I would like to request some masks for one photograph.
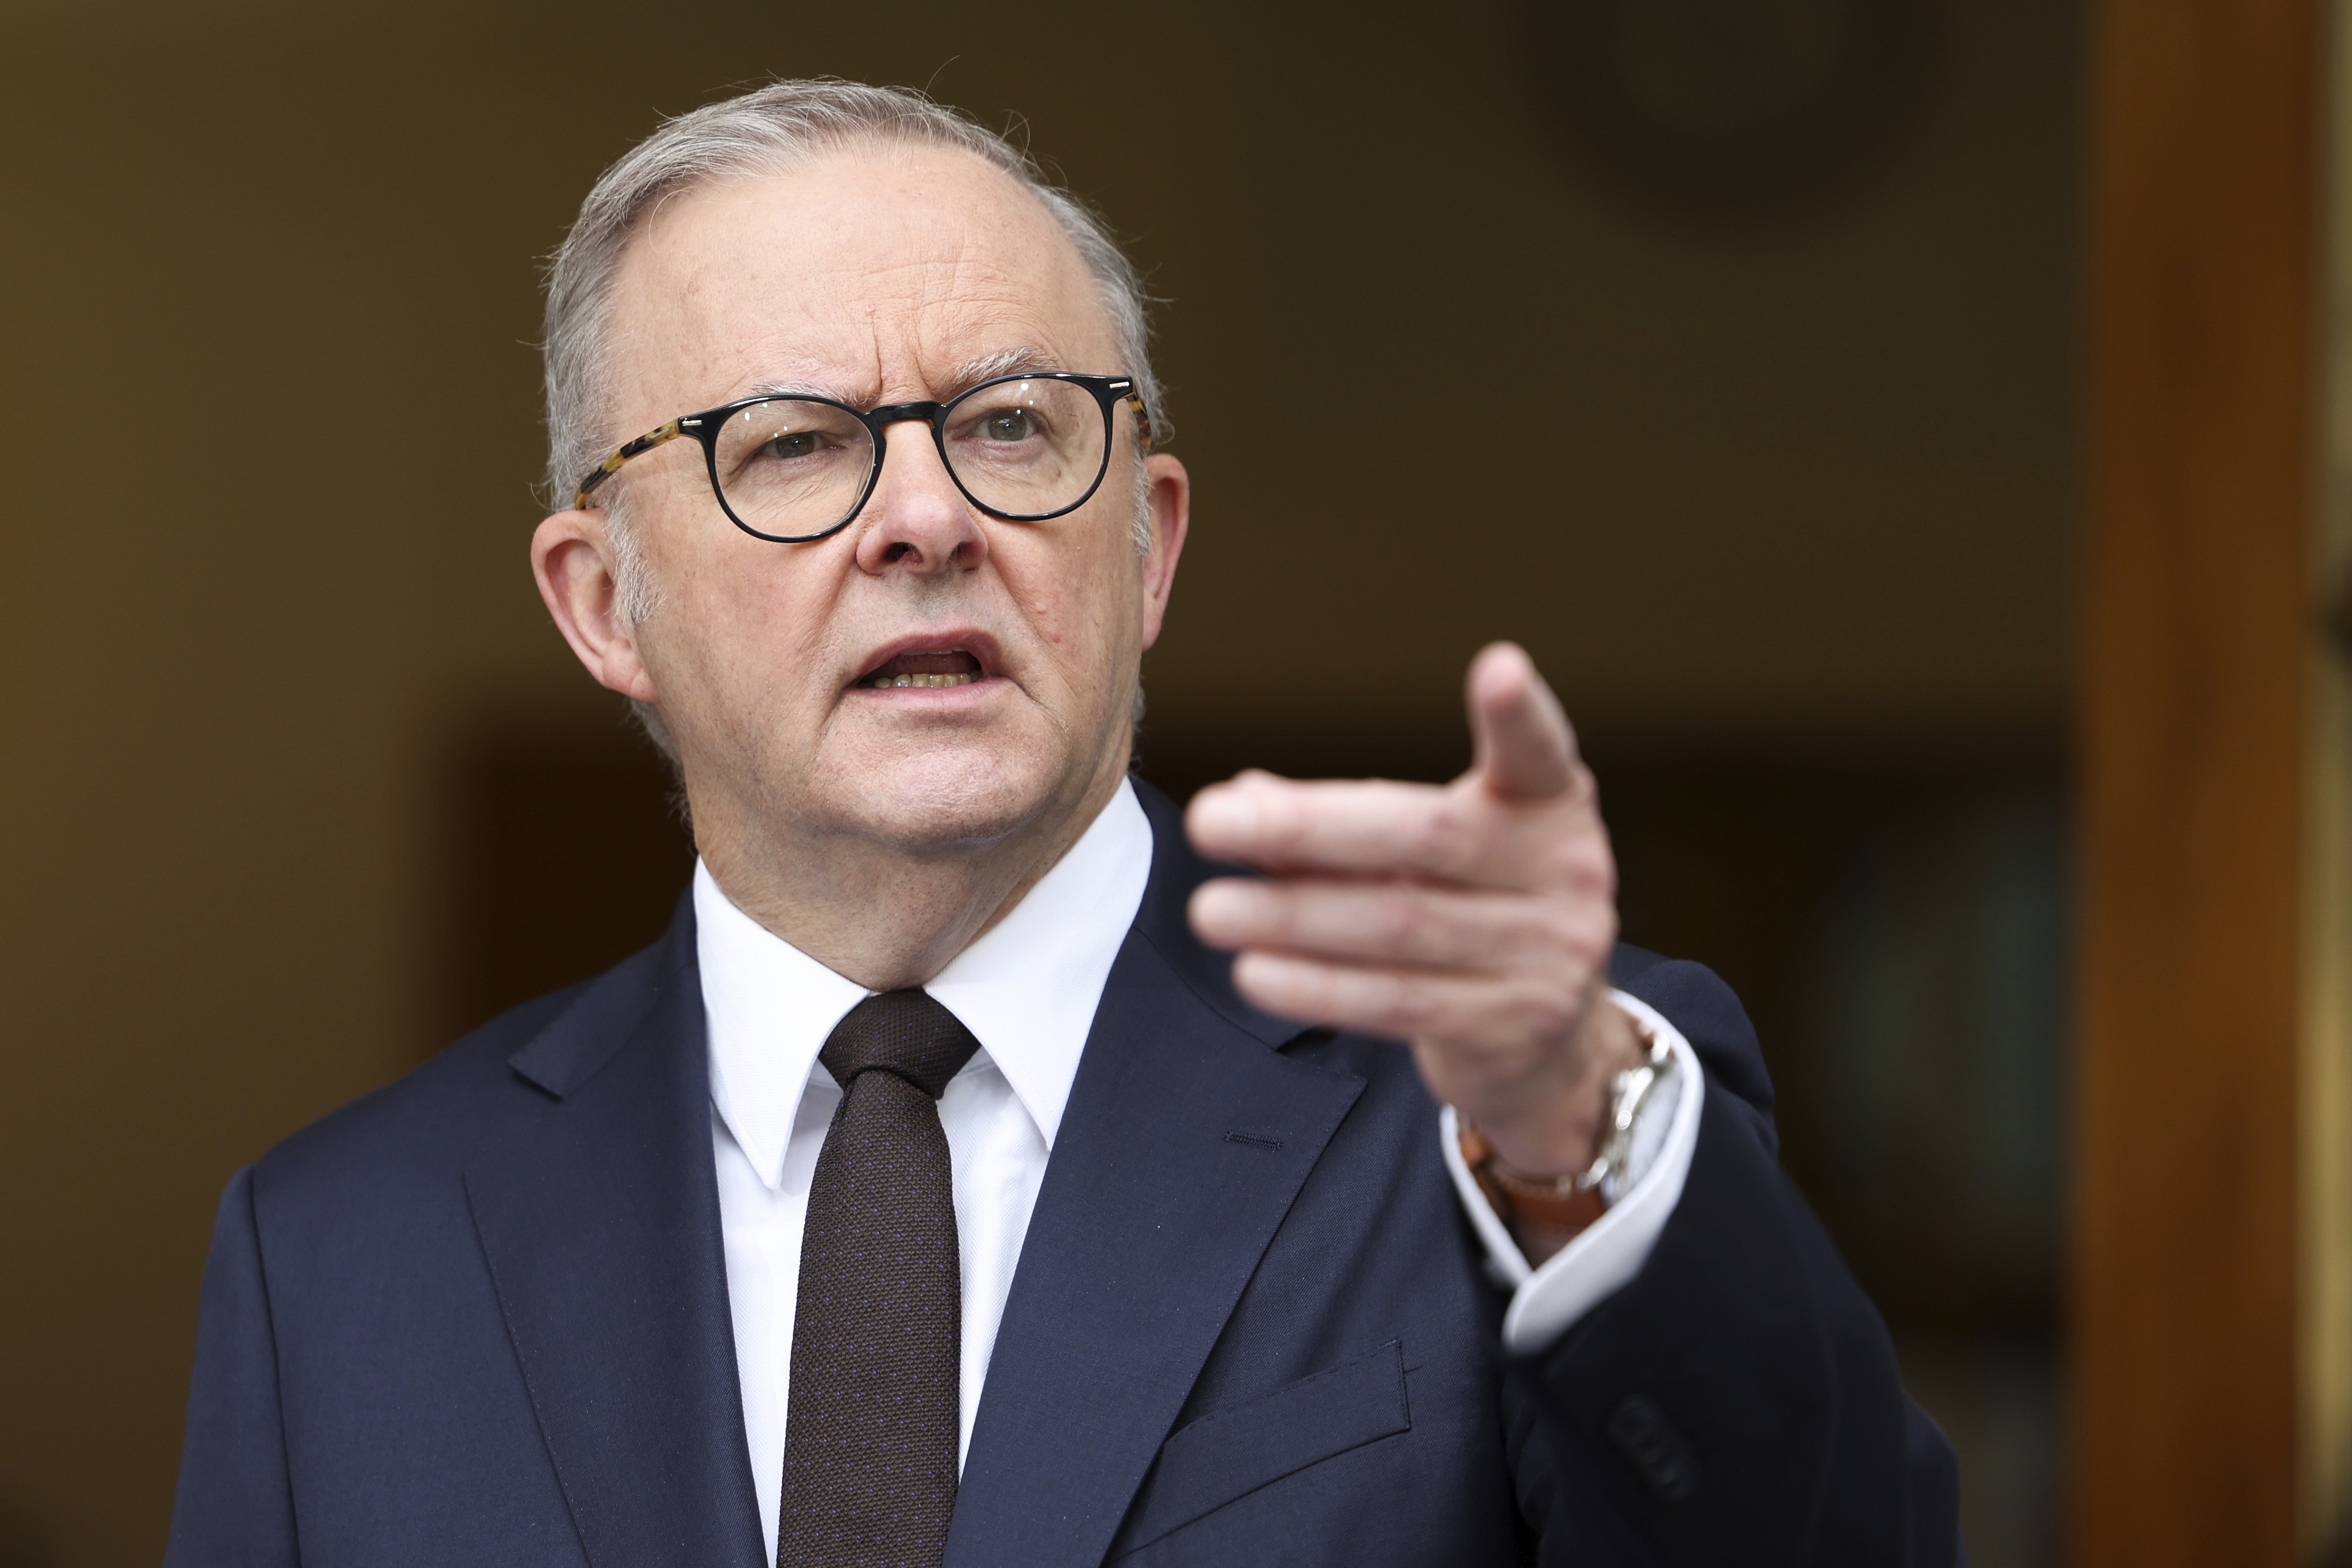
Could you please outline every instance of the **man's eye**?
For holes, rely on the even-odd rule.
[[[761,445],[759,455],[788,460],[810,457],[819,449],[821,443],[815,434],[808,433],[778,434]]]
[[[1031,412],[1024,409],[1004,409],[992,412],[983,417],[980,425],[980,434],[983,439],[994,442],[1015,444],[1028,439],[1036,434],[1036,422]]]

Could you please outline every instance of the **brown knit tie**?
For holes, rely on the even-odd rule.
[[[803,1242],[793,1348],[778,1550],[778,1568],[933,1568],[941,1562],[957,1490],[961,1357],[960,1261],[950,1155],[935,1101],[979,1044],[949,1010],[918,988],[877,994],[856,1007],[831,1033],[820,1059],[845,1091],[814,1166]]]

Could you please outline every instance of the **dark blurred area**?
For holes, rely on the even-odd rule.
[[[0,91],[16,197],[0,271],[0,391],[12,448],[8,650],[19,737],[0,759],[0,1565],[152,1563],[163,1541],[211,1207],[233,1169],[515,1000],[589,975],[659,932],[692,863],[665,771],[547,626],[526,570],[539,448],[536,270],[597,172],[663,116],[778,73],[913,84],[1026,136],[1129,240],[1160,298],[1160,360],[1198,509],[1169,634],[1150,658],[1140,772],[1178,797],[1237,768],[1444,779],[1467,761],[1458,683],[1477,645],[1507,635],[1528,646],[1577,716],[1622,855],[1626,940],[1714,965],[1748,1000],[1779,1083],[1789,1167],[1885,1311],[1914,1391],[1959,1445],[1971,1559],[1995,1567],[2055,1560],[2063,1350],[2057,1331],[2070,837],[2065,772],[2075,506],[2081,78],[2076,10],[2043,0],[1610,0],[1405,5],[824,12],[723,5],[663,17],[609,5],[339,10],[247,0],[194,14],[135,0],[102,13],[8,7]]]

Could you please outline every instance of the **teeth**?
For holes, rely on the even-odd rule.
[[[864,684],[874,689],[908,688],[940,689],[970,684],[980,677],[970,673],[947,674],[878,675]]]

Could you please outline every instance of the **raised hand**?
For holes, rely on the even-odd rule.
[[[1186,812],[1189,837],[1205,855],[1259,867],[1265,879],[1214,879],[1195,891],[1189,915],[1203,942],[1238,951],[1234,983],[1254,1004],[1285,1017],[1407,1040],[1433,1092],[1480,1126],[1504,1164],[1530,1176],[1581,1170],[1595,1155],[1610,1078],[1642,1057],[1630,1019],[1604,999],[1605,965],[1616,935],[1615,865],[1593,786],[1561,707],[1520,647],[1496,643],[1472,662],[1466,690],[1476,758],[1467,772],[1445,787],[1382,781],[1297,782],[1255,769],[1200,792]]]

